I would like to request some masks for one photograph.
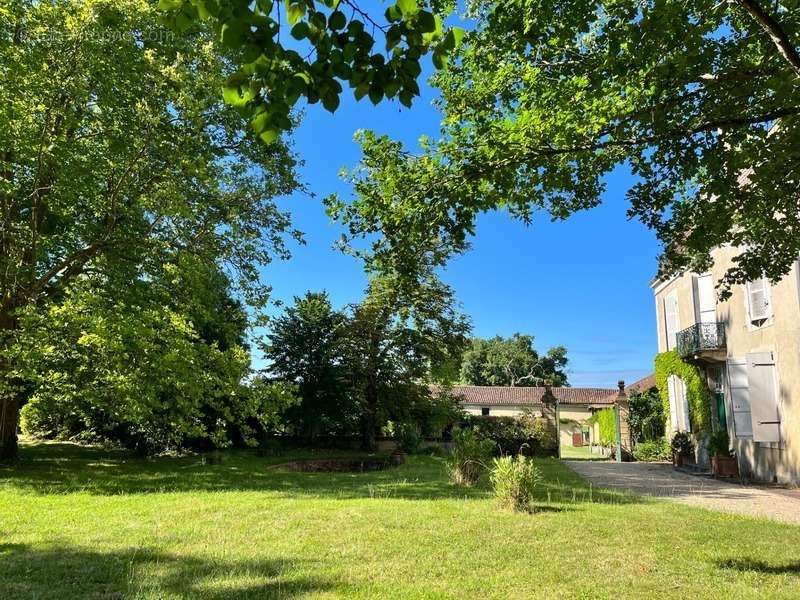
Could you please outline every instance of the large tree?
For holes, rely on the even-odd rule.
[[[741,251],[725,277],[721,289],[764,275],[776,280],[788,273],[800,250],[800,211],[798,207],[800,160],[800,12],[794,2],[749,0],[673,2],[646,0],[471,0],[467,12],[478,21],[448,69],[432,79],[441,92],[442,132],[439,140],[425,142],[420,154],[412,154],[397,142],[368,133],[362,135],[364,159],[354,176],[358,197],[349,205],[333,202],[333,209],[357,235],[384,232],[374,245],[374,260],[378,267],[413,272],[419,249],[434,240],[442,246],[441,259],[464,249],[478,213],[502,207],[526,223],[541,211],[558,220],[598,204],[605,189],[605,175],[620,167],[630,168],[635,177],[627,192],[631,214],[653,228],[664,245],[661,276],[687,269],[707,270],[712,249],[729,243]]]
[[[545,355],[540,355],[534,346],[533,336],[516,333],[507,339],[499,336],[488,339],[474,338],[463,356],[461,366],[461,380],[465,383],[475,385],[514,386],[534,386],[546,384],[557,386],[568,385],[565,369],[568,361],[566,349],[560,346],[549,349]]]
[[[202,266],[197,275],[221,269],[230,282],[231,293],[256,308],[266,300],[268,291],[259,279],[257,266],[285,253],[283,238],[290,224],[271,199],[296,187],[293,158],[281,142],[267,145],[250,134],[248,120],[219,98],[219,90],[231,70],[228,59],[214,50],[210,34],[199,28],[179,37],[161,25],[154,5],[146,0],[59,0],[52,2],[13,0],[0,10],[0,200],[0,457],[15,456],[22,376],[6,352],[19,337],[24,315],[59,300],[84,277],[95,275],[120,281],[127,277],[131,284],[160,277],[165,268],[189,256]],[[122,301],[117,310],[129,310]]]
[[[342,347],[346,324],[345,316],[341,312],[334,310],[327,293],[309,293],[302,297],[295,297],[293,305],[288,307],[285,312],[270,323],[270,331],[263,343],[264,356],[270,362],[266,370],[271,377],[297,384],[300,399],[300,403],[290,408],[285,416],[289,424],[311,441],[319,433],[339,432],[354,415],[344,381],[345,368],[342,362]]]
[[[391,418],[403,420],[415,412],[415,405],[431,405],[431,375],[438,372],[437,366],[454,360],[463,350],[469,328],[467,320],[455,310],[452,290],[431,274],[427,278],[408,288],[393,275],[372,278],[365,300],[352,308],[344,343],[344,359],[353,396],[358,404],[361,420],[362,445],[365,450],[375,450],[377,431]]]

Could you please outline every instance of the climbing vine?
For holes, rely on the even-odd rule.
[[[655,359],[655,372],[656,382],[663,405],[668,427],[669,426],[670,406],[667,380],[670,375],[674,375],[678,377],[684,382],[689,406],[689,414],[692,430],[696,434],[711,432],[711,402],[708,387],[698,367],[682,360],[675,350],[658,354]]]
[[[599,411],[593,415],[588,420],[589,423],[597,423],[599,427],[599,431],[600,445],[606,447],[610,447],[616,444],[616,424],[615,411],[613,407],[609,407]]]

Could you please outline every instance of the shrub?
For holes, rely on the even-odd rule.
[[[515,457],[505,456],[494,459],[490,477],[495,497],[504,507],[519,511],[530,511],[533,506],[535,488],[541,479],[540,474],[531,458],[523,455],[519,455]]]
[[[419,451],[422,442],[422,438],[416,426],[411,423],[396,423],[390,422],[386,428],[396,441],[399,449],[408,454],[413,454]]]
[[[670,460],[671,456],[671,450],[669,442],[665,438],[661,438],[638,443],[633,452],[633,456],[635,460],[645,462],[650,462]]]
[[[601,410],[594,414],[589,420],[590,423],[597,423],[599,427],[599,441],[601,446],[608,447],[616,446],[616,416],[614,407],[610,407]]]
[[[730,442],[728,434],[726,430],[722,429],[714,432],[710,435],[708,445],[708,452],[710,457],[727,457],[731,456],[730,447]]]
[[[674,454],[687,455],[694,453],[694,445],[688,433],[684,432],[676,432],[671,441],[671,448]]]
[[[448,461],[451,482],[457,485],[470,486],[475,484],[479,479],[493,453],[495,445],[492,440],[479,436],[476,432],[470,429],[460,429],[453,432],[454,447]]]
[[[535,455],[552,454],[556,447],[555,429],[546,418],[538,417],[532,413],[525,413],[517,417],[473,417],[465,421],[468,427],[474,429],[480,437],[492,440],[495,444],[495,455],[515,455],[520,453],[528,455]]]

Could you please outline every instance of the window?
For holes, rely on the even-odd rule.
[[[772,316],[770,292],[769,282],[766,277],[746,283],[746,289],[747,305],[750,324],[761,325]]]
[[[678,302],[677,297],[677,293],[674,291],[665,297],[664,302],[664,308],[666,331],[666,338],[667,350],[673,350],[676,346],[676,337],[679,327]]]
[[[694,296],[696,316],[696,322],[701,323],[711,323],[716,322],[716,296],[714,288],[714,281],[711,273],[707,273],[695,277],[693,281],[694,285]]]
[[[481,410],[481,415],[484,416],[489,416],[490,414],[490,408],[488,407],[482,407]]]

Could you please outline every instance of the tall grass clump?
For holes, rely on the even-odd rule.
[[[494,441],[478,436],[472,429],[460,429],[453,432],[454,448],[448,460],[448,466],[451,482],[457,485],[466,486],[471,486],[477,483],[491,458],[494,450]]]
[[[530,512],[533,508],[533,503],[536,486],[541,482],[541,475],[531,458],[523,455],[514,456],[504,456],[493,460],[490,475],[490,479],[495,496],[502,506],[513,510]]]

